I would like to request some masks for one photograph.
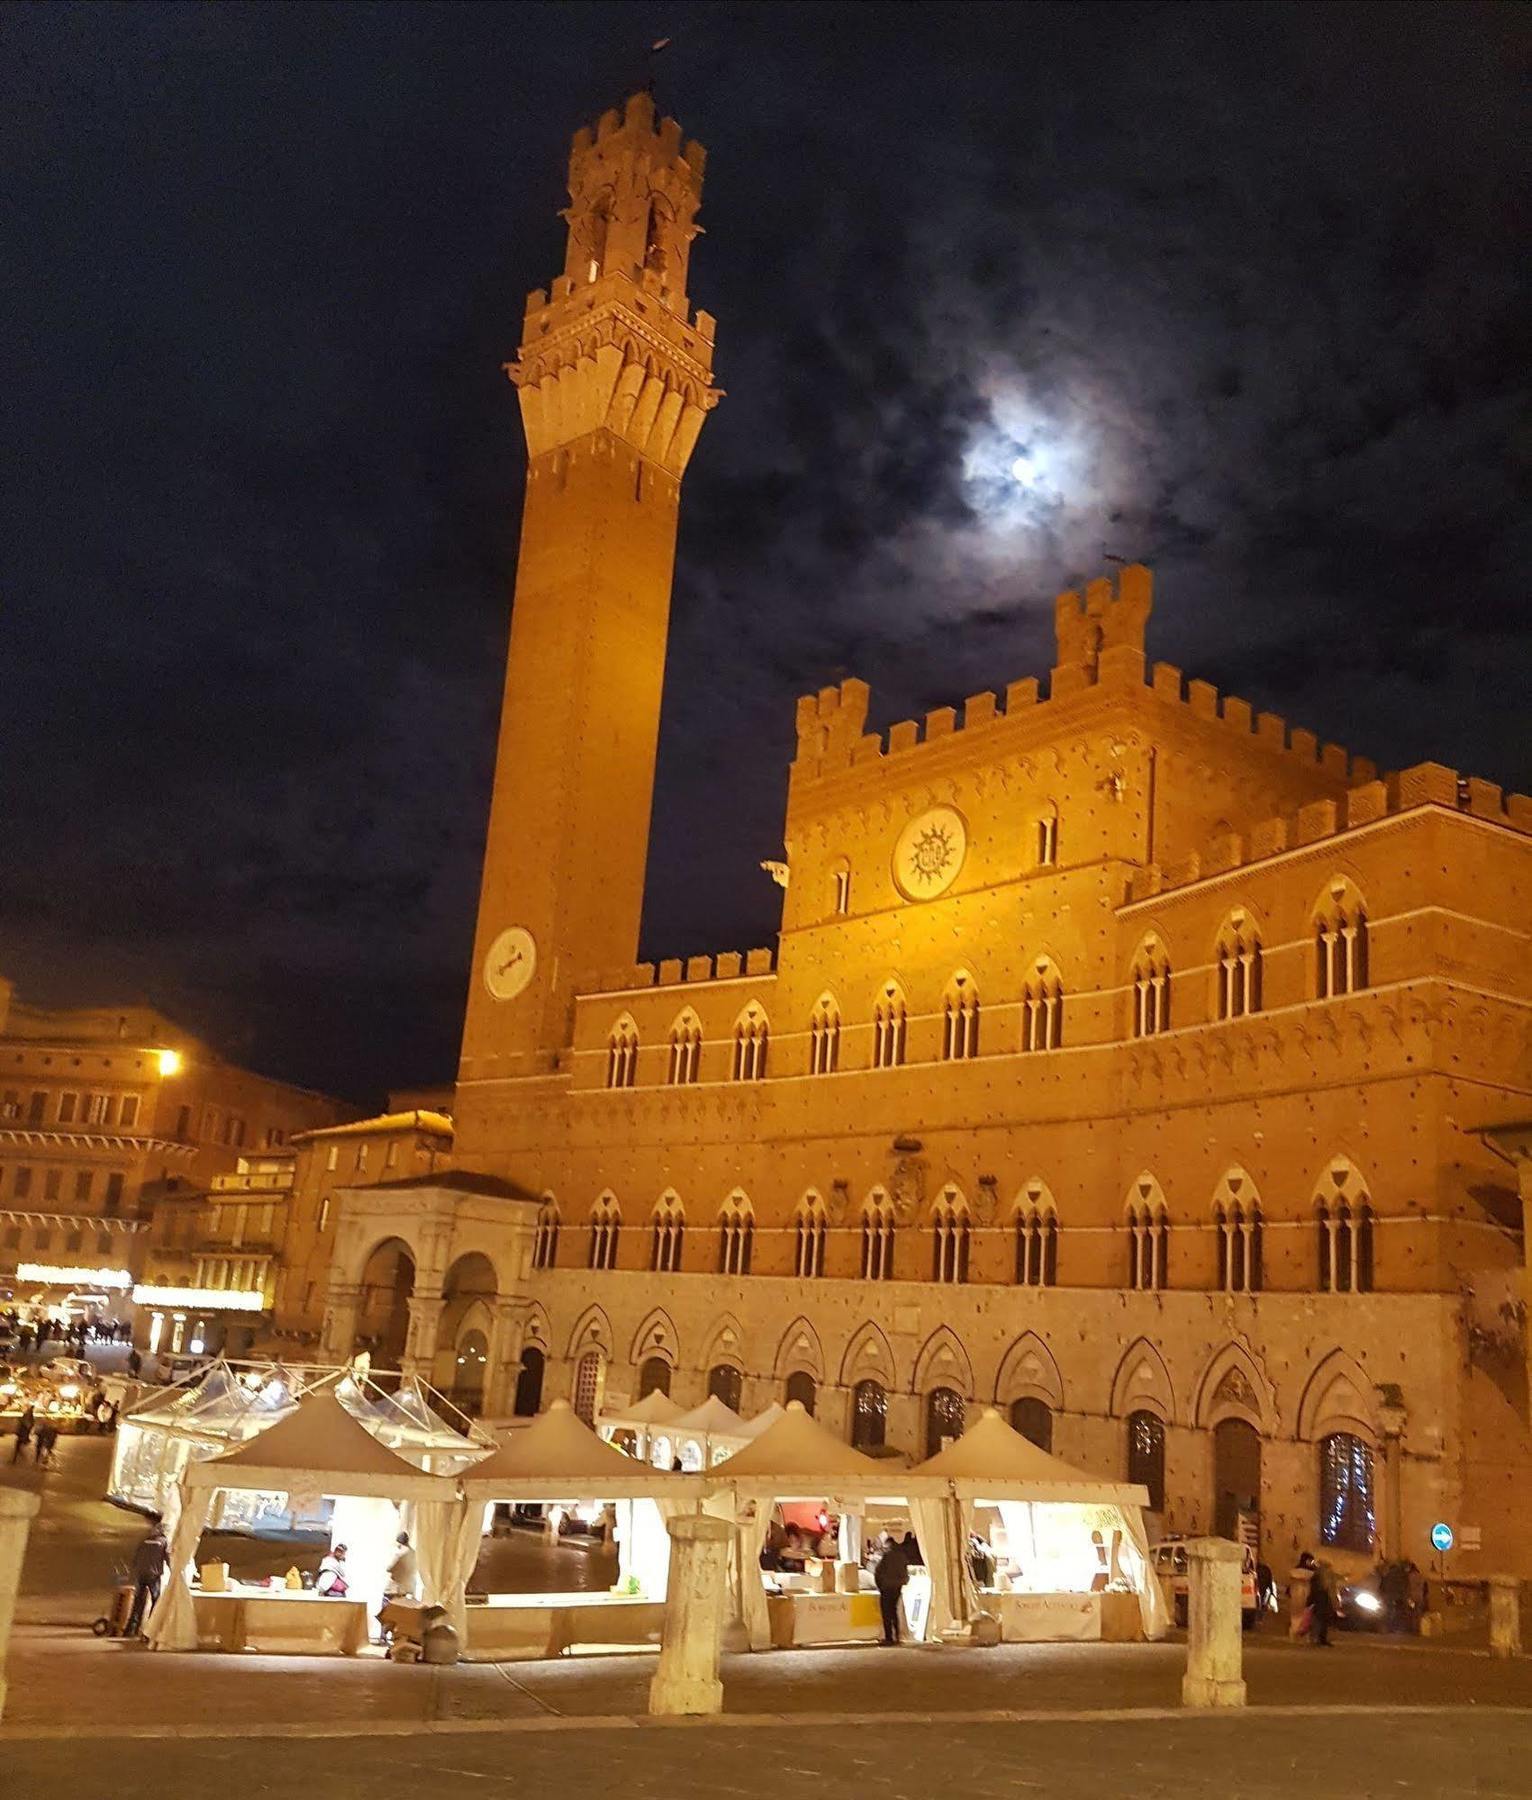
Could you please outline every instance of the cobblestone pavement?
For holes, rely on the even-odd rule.
[[[1404,1800],[1490,1800],[1527,1794],[1532,1754],[1532,1718],[1485,1714],[1300,1717],[1264,1715],[1009,1723],[899,1722],[815,1726],[764,1717],[753,1725],[665,1726],[412,1736],[404,1739],[139,1741],[109,1746],[112,1800],[164,1800],[164,1795],[218,1794],[221,1800],[259,1800],[284,1791],[319,1800],[417,1800],[421,1790],[520,1800],[850,1800],[925,1800],[949,1793],[984,1800],[1292,1800],[1385,1795]],[[102,1784],[102,1743],[79,1740],[4,1744],[5,1790],[29,1800],[69,1800]]]

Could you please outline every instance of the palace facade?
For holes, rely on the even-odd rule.
[[[990,1403],[1071,1463],[1148,1483],[1165,1530],[1234,1530],[1243,1514],[1276,1566],[1304,1547],[1426,1558],[1433,1521],[1457,1525],[1463,1571],[1532,1566],[1518,1504],[1529,1472],[1522,1201],[1494,1131],[1530,1117],[1532,802],[1432,763],[1391,774],[1146,655],[1152,577],[1137,565],[1058,597],[1053,670],[872,734],[866,685],[849,680],[800,701],[784,828],[782,927],[775,946],[643,966],[636,959],[680,484],[711,406],[714,324],[686,295],[704,155],[640,95],[573,140],[565,272],[528,303],[514,382],[530,458],[499,752],[455,1106],[452,1173],[341,1190],[324,1335],[338,1357],[364,1337],[451,1387],[474,1361],[490,1415],[572,1394],[582,1412],[659,1384],[684,1401],[715,1392],[746,1412],[794,1396],[857,1444],[924,1454]]]

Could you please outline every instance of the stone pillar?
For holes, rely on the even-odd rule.
[[[321,1340],[321,1353],[324,1360],[340,1363],[349,1362],[354,1350],[362,1290],[359,1284],[339,1283],[332,1281],[328,1288]]]
[[[1522,1650],[1520,1611],[1520,1579],[1507,1575],[1493,1575],[1488,1578],[1489,1602],[1490,1651],[1493,1656],[1505,1658],[1521,1655]]]
[[[667,1521],[671,1552],[659,1664],[650,1686],[649,1713],[661,1715],[713,1714],[722,1711],[722,1685],[719,1675],[720,1644],[725,1610],[728,1561],[736,1529],[731,1520],[702,1515],[688,1515]]]
[[[29,1491],[0,1487],[0,1717],[3,1717],[6,1696],[5,1661],[15,1605],[15,1599],[31,1521],[40,1505],[38,1497]]]
[[[1404,1557],[1403,1498],[1403,1436],[1408,1417],[1398,1386],[1389,1384],[1380,1389],[1379,1420],[1384,1440],[1385,1500],[1383,1543],[1380,1547],[1384,1559],[1393,1560]]]
[[[429,1381],[433,1371],[441,1319],[445,1303],[440,1293],[413,1296],[408,1300],[409,1324],[404,1352],[401,1358],[401,1372],[406,1375],[420,1376]]]
[[[1246,1702],[1246,1686],[1242,1676],[1241,1545],[1220,1538],[1189,1542],[1188,1657],[1182,1688],[1183,1705],[1194,1707],[1241,1707]]]
[[[503,1416],[510,1411],[510,1396],[506,1389],[514,1389],[522,1345],[526,1303],[522,1299],[501,1297],[491,1303],[491,1327],[488,1335],[483,1410],[487,1417]]]

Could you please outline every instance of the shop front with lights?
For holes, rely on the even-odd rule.
[[[249,1348],[268,1319],[269,1300],[263,1290],[171,1286],[138,1282],[132,1289],[132,1301],[139,1311],[139,1337],[150,1354],[174,1356],[236,1353]]]

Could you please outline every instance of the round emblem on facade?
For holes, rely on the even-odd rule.
[[[938,896],[952,885],[963,865],[966,853],[966,826],[959,812],[943,805],[927,811],[910,822],[902,831],[895,847],[892,872],[898,889],[909,899],[922,900]]]
[[[486,989],[493,998],[500,1001],[508,1001],[518,996],[532,980],[536,964],[536,951],[533,937],[524,927],[509,927],[494,939],[485,958],[483,977]]]

